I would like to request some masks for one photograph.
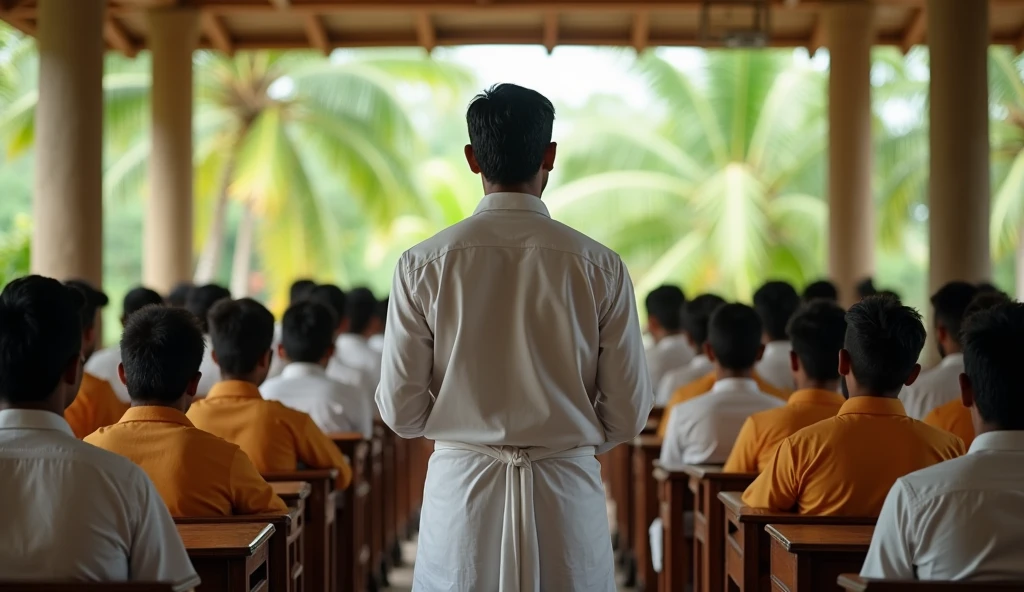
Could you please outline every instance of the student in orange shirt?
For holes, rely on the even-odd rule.
[[[836,417],[824,420],[797,432],[783,441],[771,462],[742,496],[748,506],[776,511],[797,511],[802,514],[864,516],[877,516],[889,490],[897,479],[909,473],[964,454],[966,449],[959,438],[908,417],[898,396],[903,385],[911,385],[921,371],[917,361],[925,341],[925,331],[918,312],[887,296],[872,296],[852,307],[848,313],[845,347],[839,354],[839,371],[845,380],[850,397]]]
[[[261,473],[293,471],[302,466],[313,469],[337,468],[339,472],[337,487],[341,490],[349,485],[352,474],[350,466],[334,443],[318,428],[309,415],[289,408],[279,402],[263,400],[259,388],[268,375],[272,356],[271,347],[274,329],[274,317],[265,307],[251,299],[221,300],[210,310],[208,318],[213,347],[213,358],[220,367],[223,381],[215,384],[205,399],[194,402],[187,416],[197,427],[238,445],[249,457]]]
[[[100,429],[86,438],[86,442],[126,457],[141,467],[154,483],[172,516],[225,516],[237,514],[279,514],[288,512],[286,504],[277,496],[238,446],[194,427],[185,414],[195,395],[200,376],[198,368],[203,358],[204,342],[197,318],[186,310],[151,306],[136,312],[127,322],[121,341],[122,362],[117,369],[132,398],[132,406],[117,424]]]
[[[128,406],[118,399],[110,383],[88,372],[84,372],[78,394],[73,403],[65,410],[65,418],[77,438],[83,438],[99,428],[116,423]],[[65,284],[81,293],[86,302],[80,312],[82,329],[82,356],[84,361],[88,361],[97,348],[99,338],[98,331],[101,320],[101,309],[109,303],[108,297],[84,281],[72,280]]]
[[[791,395],[786,406],[761,412],[750,416],[744,424],[724,468],[725,472],[748,473],[759,473],[769,464],[782,440],[803,428],[836,415],[845,400],[839,393],[838,355],[844,344],[846,328],[845,311],[832,301],[818,300],[806,305],[791,318],[787,331],[791,343],[790,368],[798,390]]]

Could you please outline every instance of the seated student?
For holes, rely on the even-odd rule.
[[[950,282],[937,291],[931,298],[934,312],[934,335],[942,361],[938,365],[922,373],[914,385],[903,390],[900,396],[909,416],[918,419],[923,419],[934,409],[951,401],[959,400],[959,388],[958,379],[964,368],[960,342],[960,331],[966,310],[978,292],[974,285],[964,282]]]
[[[308,279],[300,279],[293,282],[290,287],[289,296],[289,306],[305,301],[316,287],[316,283]],[[279,347],[281,343],[282,335],[282,328],[281,323],[275,323],[274,334],[272,345],[273,356],[270,371],[268,375],[268,379],[276,377],[280,375],[286,363],[278,354]]]
[[[174,287],[167,296],[165,303],[168,306],[176,308],[186,308],[187,301],[189,293],[196,287],[189,282],[182,282],[175,285]]]
[[[839,393],[838,354],[843,347],[846,328],[845,311],[831,301],[819,299],[806,305],[791,318],[788,329],[792,347],[790,354],[791,370],[798,389],[788,400],[786,406],[754,414],[746,420],[724,468],[725,472],[758,473],[769,464],[779,445],[784,439],[803,428],[836,415],[846,399]]]
[[[200,583],[170,516],[153,485],[142,470],[128,460],[77,440],[61,414],[76,396],[81,369],[82,330],[79,314],[85,296],[53,279],[31,276],[11,281],[0,295],[0,475],[0,499],[3,509],[3,534],[0,538],[0,575],[4,580],[63,580],[105,582],[132,581],[173,583],[176,591],[189,590]]]
[[[962,455],[965,449],[959,438],[908,417],[898,397],[901,387],[913,383],[920,371],[917,361],[925,341],[925,331],[917,312],[889,296],[873,296],[854,305],[846,315],[847,325],[845,348],[839,353],[839,371],[845,380],[850,397],[835,417],[818,422],[783,440],[771,462],[743,494],[743,502],[749,506],[777,511],[797,511],[802,514],[860,516],[877,516],[886,494],[896,479],[911,472]]]
[[[762,325],[754,309],[741,304],[728,304],[718,308],[711,317],[705,352],[715,366],[716,381],[708,393],[675,406],[668,418],[668,425],[662,446],[660,461],[668,467],[683,464],[725,463],[744,422],[753,414],[784,405],[780,399],[761,392],[752,377],[754,365],[763,349],[761,341]]]
[[[287,506],[272,490],[243,451],[238,446],[194,427],[185,414],[193,399],[200,378],[198,370],[203,357],[204,339],[196,318],[186,310],[152,306],[132,314],[125,327],[121,342],[123,363],[119,366],[119,373],[132,396],[132,406],[116,424],[101,429],[86,438],[86,442],[126,457],[141,467],[154,483],[164,502],[173,516],[225,516],[243,514],[287,514]]]
[[[70,406],[65,410],[64,416],[77,438],[83,438],[99,428],[116,423],[128,406],[118,398],[109,382],[84,370],[78,395]],[[86,363],[96,350],[98,341],[98,328],[101,322],[101,310],[109,301],[106,295],[82,281],[68,281],[66,285],[79,291],[84,299],[85,304],[80,311],[80,318],[82,330],[82,356]]]
[[[375,314],[377,329],[377,333],[371,336],[368,341],[369,346],[375,351],[382,355],[384,347],[384,337],[388,313],[389,297],[382,300],[378,301],[375,310]]]
[[[346,314],[348,321],[347,331],[337,336],[335,344],[335,356],[346,366],[360,370],[367,376],[374,391],[380,380],[382,354],[369,347],[369,339],[376,331],[376,298],[368,288],[353,288],[346,296]]]
[[[676,390],[701,378],[714,370],[713,365],[704,353],[704,346],[707,339],[708,322],[714,310],[727,303],[721,298],[712,294],[705,294],[685,303],[681,311],[681,320],[686,338],[691,348],[696,353],[689,363],[682,367],[668,370],[657,385],[656,405],[663,406],[667,404]]]
[[[1024,355],[1024,304],[1006,303],[968,318],[962,337],[965,371],[960,377],[963,405],[968,406],[977,435],[967,455],[898,478],[885,500],[861,574],[870,578],[971,581],[1024,580],[1024,454],[1024,399],[1020,395],[1019,369]]]
[[[213,284],[196,287],[189,291],[185,308],[198,318],[205,337],[205,353],[200,369],[202,376],[197,389],[197,397],[201,398],[206,396],[214,385],[221,380],[220,369],[212,357],[212,349],[209,331],[208,315],[213,306],[223,300],[230,300],[231,294],[226,288]]]
[[[838,303],[839,299],[838,290],[832,282],[825,280],[821,280],[810,283],[804,290],[802,297],[803,302],[808,303],[817,300],[825,300]]]
[[[213,358],[220,367],[223,380],[212,388],[205,399],[194,402],[186,415],[195,426],[238,445],[248,456],[261,473],[293,471],[301,465],[313,469],[337,468],[339,472],[337,487],[343,490],[351,481],[351,469],[341,452],[324,434],[307,414],[291,409],[276,401],[263,400],[258,388],[264,381],[269,370],[274,320],[273,315],[259,303],[250,299],[220,301],[209,312],[209,326],[213,347]]]
[[[332,311],[317,302],[300,302],[287,309],[282,322],[282,342],[279,346],[279,356],[286,364],[281,376],[269,380],[262,385],[261,391],[265,399],[279,401],[289,407],[308,414],[324,433],[340,432],[358,432],[368,439],[372,437],[375,412],[372,400],[356,387],[338,382],[326,376],[326,368],[334,352],[333,329],[336,325]]]
[[[119,378],[118,369],[121,362],[121,349],[119,343],[96,352],[91,356],[85,366],[85,371],[109,383],[120,401],[124,403],[130,402],[130,397],[126,388]],[[152,305],[160,306],[164,304],[163,298],[155,291],[142,287],[138,287],[129,291],[124,297],[121,321],[123,327],[129,316],[144,307]]]
[[[339,287],[329,284],[325,284],[316,287],[311,293],[309,299],[325,306],[333,312],[336,324],[334,333],[335,343],[341,335],[347,332],[350,324],[348,316],[347,296]],[[357,387],[372,400],[379,377],[375,380],[368,371],[345,364],[336,350],[326,369],[327,376],[334,380]]]
[[[646,351],[647,365],[652,385],[659,385],[665,374],[671,370],[684,368],[692,361],[696,354],[685,332],[682,320],[683,310],[686,303],[683,291],[677,286],[664,285],[657,288],[647,295],[645,302],[648,318],[648,330],[655,343]]]
[[[753,306],[761,318],[764,329],[763,341],[765,345],[764,353],[756,366],[757,374],[777,388],[786,391],[792,391],[794,387],[793,378],[790,368],[790,356],[792,349],[786,330],[789,320],[800,306],[800,298],[795,289],[787,282],[773,281],[765,284],[754,293]]]

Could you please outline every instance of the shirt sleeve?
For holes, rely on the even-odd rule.
[[[232,498],[233,514],[238,515],[267,514],[283,514],[288,512],[288,507],[280,497],[275,494],[271,486],[265,481],[246,454],[239,449],[235,454],[232,464],[230,481]]]
[[[176,592],[181,592],[195,588],[200,582],[198,575],[193,567],[172,519],[164,503],[151,482],[140,470],[140,499],[138,503],[139,518],[134,526],[129,558],[130,580],[144,582],[172,582]]]
[[[727,473],[758,473],[757,467],[759,454],[759,444],[757,436],[756,426],[752,418],[747,418],[742,427],[723,469]]]
[[[767,509],[775,511],[795,511],[798,502],[800,486],[796,473],[796,466],[797,462],[790,438],[786,438],[779,447],[770,463],[765,469],[746,490],[742,497],[743,502],[750,507]]]
[[[387,317],[381,374],[375,398],[383,420],[389,426],[401,437],[412,438],[422,436],[433,405],[433,398],[429,391],[433,370],[433,358],[434,336],[426,320],[424,313],[406,279],[404,259],[399,261],[394,277]]]
[[[309,467],[316,469],[325,469],[334,468],[338,469],[339,473],[336,483],[336,488],[342,490],[348,487],[352,479],[352,469],[342,453],[338,448],[316,425],[308,415],[302,414],[301,425],[297,435],[297,449],[299,460]]]
[[[860,575],[865,578],[911,580],[916,578],[913,562],[912,537],[909,530],[916,521],[911,515],[907,493],[902,479],[896,481],[888,494],[881,510],[868,552]]]

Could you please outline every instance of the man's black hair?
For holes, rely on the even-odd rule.
[[[224,374],[239,377],[247,375],[254,371],[261,360],[270,350],[273,339],[275,320],[271,312],[258,302],[249,298],[236,300],[227,299],[218,301],[209,312],[209,331],[218,365]]]
[[[0,400],[10,404],[39,403],[44,401],[55,391],[68,365],[78,363],[82,347],[82,330],[80,312],[86,299],[80,290],[70,288],[53,279],[39,276],[28,276],[9,282],[0,295]]]
[[[978,293],[978,288],[972,284],[966,282],[954,281],[946,284],[931,297],[931,303],[934,308],[936,324],[944,326],[955,343],[960,343],[959,339],[963,320],[967,308]]]
[[[295,304],[288,308],[282,320],[282,344],[289,359],[294,362],[319,363],[324,357],[334,343],[335,317],[332,311],[325,306],[316,302],[307,301]]]
[[[890,296],[879,295],[866,298],[851,308],[846,315],[847,326],[845,348],[850,354],[853,374],[859,384],[877,394],[899,392],[916,365],[926,338],[926,332],[919,313],[912,308],[902,305],[900,301]]]
[[[144,287],[137,287],[127,292],[123,300],[122,314],[124,319],[126,319],[136,312],[145,307],[153,305],[158,306],[162,306],[164,301],[161,295],[155,291]]]
[[[289,304],[292,305],[305,300],[309,297],[314,288],[318,285],[313,281],[309,279],[298,279],[291,284],[289,294]]]
[[[101,291],[95,288],[89,283],[83,280],[68,280],[65,285],[79,291],[83,297],[84,303],[80,310],[80,320],[83,331],[87,331],[95,326],[97,312],[109,304],[109,299],[107,295]]]
[[[753,297],[753,306],[760,317],[765,331],[772,341],[787,340],[786,330],[789,320],[801,305],[800,297],[792,285],[781,281],[769,281],[756,291]]]
[[[335,330],[347,317],[347,295],[338,287],[331,284],[323,284],[315,287],[311,292],[308,299],[310,301],[319,303],[327,307],[333,312],[335,321]]]
[[[375,317],[379,320],[381,329],[383,331],[386,325],[389,303],[389,299],[387,297],[377,302],[375,309]]]
[[[362,334],[370,324],[374,317],[376,309],[377,301],[372,291],[364,287],[351,289],[346,295],[346,304],[347,316],[350,323],[349,328],[349,332],[355,334]]]
[[[555,112],[552,102],[535,91],[512,84],[498,84],[476,96],[468,107],[467,118],[469,136],[475,158],[485,179],[494,184],[515,184],[527,181],[535,177],[541,168],[546,150],[551,142]]]
[[[719,365],[728,370],[741,371],[752,368],[757,361],[758,354],[762,346],[762,338],[763,326],[758,314],[753,308],[742,304],[735,303],[719,306],[711,316],[708,328],[708,341]]]
[[[993,308],[999,305],[1012,303],[1012,301],[1007,294],[998,291],[994,292],[979,291],[964,312],[961,333],[962,336],[964,325],[970,317],[979,312]]]
[[[987,282],[981,282],[977,284],[977,288],[979,293],[1003,293],[995,284],[985,281]]]
[[[833,381],[839,379],[838,364],[839,351],[844,347],[846,328],[846,312],[834,302],[822,299],[810,301],[804,306],[789,320],[788,333],[793,351],[797,354],[804,372],[810,379],[818,381]]]
[[[120,344],[121,355],[129,394],[133,400],[164,403],[172,403],[184,394],[190,381],[196,377],[204,356],[205,343],[199,320],[188,310],[151,304],[127,316]]]
[[[645,300],[645,304],[648,316],[655,318],[662,327],[667,331],[675,333],[683,330],[683,309],[686,302],[684,292],[678,286],[670,285],[663,285],[649,292]]]
[[[1019,368],[1024,355],[1024,303],[1004,303],[970,316],[966,322],[962,336],[965,371],[973,387],[976,409],[984,421],[1003,430],[1024,430],[1024,399],[1020,392]]]
[[[869,277],[860,281],[856,286],[858,296],[862,299],[875,295],[879,292],[874,285],[873,278]]]
[[[802,296],[803,302],[810,302],[816,300],[824,300],[837,302],[839,298],[838,289],[832,282],[825,280],[820,280],[812,283],[805,287]]]
[[[167,305],[179,308],[185,308],[186,306],[189,294],[195,287],[191,282],[182,282],[177,284],[176,284],[167,297]]]
[[[686,331],[698,349],[702,348],[708,337],[708,324],[713,313],[718,308],[726,304],[725,300],[715,294],[703,294],[687,302],[684,307],[683,323]]]
[[[201,328],[205,334],[210,332],[208,316],[214,305],[223,300],[231,300],[231,295],[228,289],[216,284],[209,284],[196,287],[189,291],[185,308],[199,319]]]

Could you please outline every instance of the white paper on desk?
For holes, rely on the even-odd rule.
[[[650,550],[651,559],[654,570],[658,573],[662,572],[663,558],[663,527],[661,517],[654,519],[649,528]]]

